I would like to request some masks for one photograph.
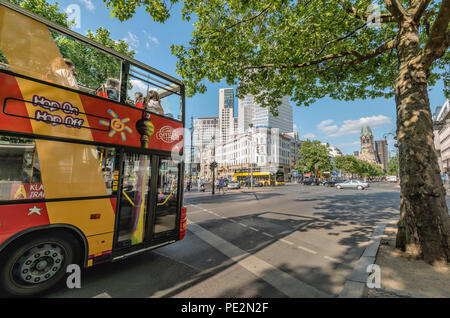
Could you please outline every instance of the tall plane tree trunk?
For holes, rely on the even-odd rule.
[[[401,198],[400,217],[396,242],[397,248],[417,254],[430,264],[435,262],[450,261],[450,220],[445,199],[446,191],[441,180],[436,151],[434,147],[433,138],[432,119],[427,90],[427,77],[428,71],[418,57],[420,54],[418,26],[412,18],[406,17],[400,26],[397,50],[399,59],[399,75],[396,81],[395,88],[397,111],[397,133],[399,149],[399,163],[401,183]]]

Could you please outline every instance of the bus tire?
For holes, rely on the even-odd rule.
[[[12,243],[2,254],[0,258],[0,295],[8,297],[36,297],[56,288],[63,283],[67,275],[66,271],[68,264],[80,264],[80,247],[76,239],[71,234],[64,231],[59,230],[57,231],[47,231],[22,238],[17,241]]]

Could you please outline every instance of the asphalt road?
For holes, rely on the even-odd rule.
[[[47,297],[195,297],[248,298],[305,297],[337,297],[342,290],[345,282],[362,253],[376,225],[380,222],[397,218],[400,201],[399,188],[387,183],[373,183],[369,189],[362,191],[290,184],[273,188],[250,190],[228,190],[225,195],[192,192],[185,195],[189,221],[187,235],[183,241],[115,263],[102,264],[82,272],[82,289],[63,289]]]

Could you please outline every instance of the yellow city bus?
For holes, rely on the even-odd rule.
[[[277,185],[284,185],[285,183],[284,176],[284,172],[281,170],[275,173],[266,171],[257,171],[251,172],[250,169],[241,169],[236,171],[234,175],[234,180],[243,183],[251,179],[253,174],[253,181],[262,183],[264,186]]]
[[[101,263],[115,261],[183,239],[186,232],[186,210],[183,206],[183,190],[184,166],[182,155],[184,143],[185,109],[184,85],[181,81],[131,58],[107,48],[87,38],[31,13],[6,1],[0,1],[0,293],[11,296],[28,296],[42,294],[65,279],[67,266],[73,264],[89,267]],[[106,88],[98,79],[100,74],[89,74],[94,68],[84,68],[76,52],[68,49],[68,44],[88,52],[92,59],[105,58],[112,63],[108,81],[119,85]],[[132,101],[132,97],[156,93],[161,99],[162,112],[152,112],[138,99]],[[78,72],[77,78],[70,62],[85,73]]]

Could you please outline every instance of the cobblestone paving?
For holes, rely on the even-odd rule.
[[[402,295],[393,291],[382,289],[369,289],[368,291],[367,298],[413,298],[412,296]]]

